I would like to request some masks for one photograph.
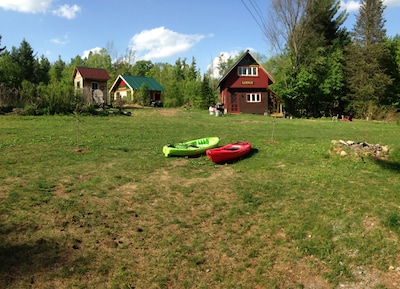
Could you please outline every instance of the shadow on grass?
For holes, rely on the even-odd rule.
[[[0,288],[6,288],[11,287],[15,283],[31,284],[32,288],[36,286],[35,275],[42,273],[48,274],[50,272],[54,272],[54,268],[59,268],[70,263],[69,257],[60,245],[55,240],[40,238],[39,239],[30,241],[29,243],[15,244],[10,243],[4,240],[5,235],[11,234],[11,228],[6,228],[2,227],[0,231]]]
[[[254,148],[252,148],[249,154],[246,155],[240,158],[232,160],[227,162],[217,163],[218,164],[232,164],[244,159],[250,158],[251,157],[255,154],[258,153],[258,149]],[[202,157],[203,157],[206,155],[203,153],[194,155],[187,156],[183,156],[171,155],[167,157],[169,158],[173,158],[194,159]]]
[[[400,173],[400,162],[385,161],[385,160],[376,159],[375,162],[381,167],[385,169],[390,170],[395,172]]]
[[[229,164],[233,164],[241,161],[245,159],[251,158],[253,155],[257,154],[259,150],[255,148],[252,148],[250,152],[246,155],[237,159],[235,159],[230,161],[218,163],[216,164],[220,165]]]

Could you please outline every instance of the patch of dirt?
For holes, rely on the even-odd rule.
[[[340,283],[338,288],[353,289],[379,288],[395,289],[400,287],[400,273],[397,269],[393,267],[393,269],[389,268],[389,271],[385,272],[372,268],[370,269],[362,266],[358,266],[352,270],[352,273],[356,280],[357,281]]]
[[[173,185],[179,185],[184,187],[188,187],[192,185],[199,184],[203,186],[206,184],[212,184],[219,180],[219,182],[225,180],[229,181],[232,176],[234,172],[232,168],[228,166],[224,166],[214,172],[214,173],[207,177],[200,177],[182,178],[175,175],[173,170],[162,168],[155,171],[149,178],[149,182],[155,182],[170,186]],[[180,167],[185,165],[186,163],[185,159],[178,159],[174,164],[175,167]]]
[[[153,184],[153,189],[164,191],[163,195],[165,196],[169,194],[171,189],[179,187],[183,189],[192,187],[197,188],[201,188],[205,191],[210,191],[214,195],[225,195],[224,190],[225,185],[229,183],[235,173],[231,167],[227,166],[221,166],[208,176],[204,177],[204,175],[196,177],[193,173],[189,178],[182,177],[182,167],[187,164],[187,160],[179,158],[172,163],[172,168],[159,168],[147,177],[146,182],[134,183],[127,183],[117,189],[118,199],[128,204],[132,203],[131,197],[137,193],[141,193],[143,186],[148,186],[148,184]]]
[[[164,109],[160,108],[162,109],[155,109],[155,112],[160,115],[165,116],[174,116],[178,114],[178,113],[182,110],[177,108],[175,109]]]
[[[279,272],[281,276],[284,276],[284,283],[282,287],[286,288],[290,288],[296,284],[302,288],[314,289],[327,288],[332,288],[332,286],[325,280],[321,277],[324,273],[325,267],[320,261],[312,256],[308,256],[301,259],[293,263],[289,264],[282,262],[278,261],[275,265],[273,269],[274,271]]]
[[[151,107],[142,106],[138,104],[124,104],[123,107],[125,109],[144,109],[149,108]]]
[[[90,148],[76,148],[69,150],[74,153],[86,153],[90,152]]]

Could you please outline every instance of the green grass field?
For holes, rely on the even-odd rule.
[[[189,111],[177,109],[135,109],[130,116],[54,116],[32,117],[0,116],[0,288],[332,288],[400,288],[400,254],[399,250],[400,222],[400,126],[396,123],[369,122],[358,120],[351,122],[333,122],[329,119],[274,119],[266,116],[242,115],[210,116],[207,111]],[[249,157],[229,164],[215,165],[204,155],[192,158],[165,158],[161,152],[164,145],[207,136],[220,136],[221,145],[237,141],[251,141],[254,151]],[[336,153],[331,140],[350,140],[390,146],[390,153],[386,160],[352,154],[343,157]]]

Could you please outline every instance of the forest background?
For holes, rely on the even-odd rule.
[[[357,118],[385,120],[398,120],[400,109],[400,36],[387,37],[383,13],[385,9],[382,0],[362,0],[354,28],[349,32],[343,25],[348,13],[340,10],[340,1],[336,0],[272,0],[267,22],[263,17],[254,18],[273,48],[273,56],[268,59],[263,55],[255,53],[256,57],[273,76],[277,82],[270,88],[284,100],[285,110],[290,114],[297,117],[316,117],[355,113]],[[60,55],[58,60],[52,63],[43,55],[38,57],[29,43],[24,38],[19,47],[7,48],[7,39],[0,46],[0,111],[7,113],[18,107],[23,114],[57,114],[72,113],[78,106],[83,110],[82,97],[75,94],[72,77],[75,67],[82,66],[107,69],[112,81],[120,74],[154,77],[166,90],[163,94],[163,104],[167,107],[179,107],[190,102],[194,108],[203,109],[218,102],[218,79],[214,77],[212,69],[202,74],[197,66],[195,56],[190,60],[178,58],[174,64],[166,63],[153,63],[148,60],[135,61],[135,51],[127,49],[124,56],[114,59],[111,56],[112,45],[84,58],[77,56],[66,63]],[[220,54],[217,69],[220,76],[224,75],[238,59],[230,58],[226,59]],[[141,105],[149,105],[149,100],[144,89],[141,97],[134,100]]]

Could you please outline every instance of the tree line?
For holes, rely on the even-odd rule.
[[[340,9],[340,0],[271,0],[268,18],[269,22],[263,21],[263,31],[274,51],[273,56],[268,59],[264,56],[256,54],[257,60],[266,59],[261,64],[273,75],[276,81],[270,88],[283,99],[286,112],[295,116],[318,117],[324,115],[331,115],[356,113],[357,117],[381,119],[399,112],[400,106],[400,36],[390,37],[386,35],[384,13],[385,7],[382,0],[361,0],[361,6],[353,29],[349,31],[343,26],[348,14]],[[155,63],[145,60],[135,61],[134,51],[128,50],[122,57],[115,54],[111,43],[98,52],[92,52],[84,60],[78,55],[67,63],[60,58],[52,64],[45,56],[37,57],[27,40],[23,40],[18,48],[14,47],[9,51],[0,45],[0,107],[9,109],[17,107],[24,108],[26,112],[47,114],[66,113],[73,111],[81,100],[75,93],[72,83],[73,69],[78,66],[83,66],[107,69],[113,81],[120,74],[154,77],[166,90],[163,94],[163,102],[165,107],[178,107],[188,103],[197,108],[204,109],[218,101],[218,81],[211,70],[201,75],[194,56],[190,63],[185,59],[178,58],[174,64],[164,63]],[[224,59],[220,54],[217,69],[220,75],[224,75],[238,59]]]
[[[385,7],[382,0],[361,0],[360,7],[354,27],[350,32],[343,26],[348,14],[340,9],[340,0],[272,0],[270,14],[270,21],[265,27],[264,31],[277,53],[266,62],[266,67],[277,80],[272,89],[285,100],[285,109],[294,115],[319,116],[326,113],[331,115],[356,113],[357,117],[368,118],[382,118],[389,114],[398,112],[400,107],[400,36],[387,37],[384,25],[386,21],[383,17]]]
[[[111,77],[111,81],[115,80],[119,74],[153,77],[167,90],[163,93],[163,105],[167,107],[178,107],[188,103],[197,108],[204,109],[218,100],[214,89],[216,80],[210,78],[208,74],[201,75],[194,57],[189,64],[186,59],[177,59],[174,65],[167,63],[155,63],[145,60],[134,61],[134,52],[128,50],[125,55],[111,61],[112,48],[104,48],[97,52],[92,52],[85,58],[77,56],[67,63],[59,56],[58,60],[52,63],[44,56],[38,57],[28,42],[24,38],[18,48],[14,47],[9,51],[3,46],[0,56],[0,108],[4,113],[20,107],[26,114],[64,114],[74,112],[77,106],[84,107],[82,96],[76,94],[73,84],[73,74],[75,67],[89,67],[106,69]],[[150,99],[137,98],[136,103],[143,105],[148,105]]]

